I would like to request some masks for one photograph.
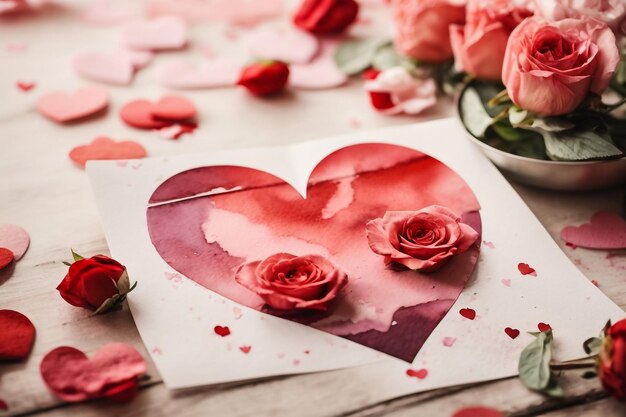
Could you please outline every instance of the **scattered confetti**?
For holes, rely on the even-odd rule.
[[[252,347],[248,345],[242,345],[244,346],[240,346],[239,348],[244,354],[248,354],[250,351]]]
[[[36,85],[34,82],[21,81],[17,81],[16,84],[17,87],[21,90],[25,92],[27,92],[33,89]]]
[[[519,272],[523,275],[530,275],[536,277],[537,275],[535,269],[530,266],[526,263],[520,263],[519,262],[518,267]]]
[[[504,330],[505,333],[512,339],[514,339],[518,337],[520,333],[520,330],[508,327],[507,326]]]
[[[447,336],[443,338],[442,342],[444,346],[448,347],[452,347],[455,342],[456,342],[456,338],[455,337],[451,337]]]
[[[294,29],[277,29],[263,28],[250,37],[251,41],[249,48],[249,52],[253,57],[284,61],[293,64],[305,64],[311,61],[318,52],[320,45],[318,39],[314,36],[305,32]]]
[[[464,308],[459,310],[460,315],[470,320],[474,320],[476,316],[476,313],[474,309],[468,308]]]
[[[419,379],[424,379],[428,376],[428,371],[425,369],[414,370],[410,368],[406,370],[406,374],[407,376],[412,377]]]
[[[132,82],[135,71],[135,67],[129,55],[119,53],[82,52],[74,56],[72,63],[73,68],[78,75],[85,79],[116,85],[128,85]]]
[[[552,329],[550,325],[550,324],[545,323],[543,322],[539,322],[537,326],[538,330],[541,332],[545,332]]]
[[[218,335],[222,337],[225,337],[231,334],[231,332],[228,326],[222,326],[218,325],[214,327],[214,332]]]
[[[188,41],[188,28],[186,23],[183,19],[173,16],[164,16],[149,20],[130,22],[124,27],[123,38],[124,44],[131,49],[144,50],[167,50],[180,49],[186,46]]]
[[[512,286],[511,285],[511,280],[509,279],[503,279],[502,278],[501,283],[504,285],[508,287]]]

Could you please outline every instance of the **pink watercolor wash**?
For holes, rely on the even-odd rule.
[[[163,182],[152,195],[147,214],[149,231],[153,245],[164,260],[178,272],[201,285],[240,304],[266,313],[281,316],[277,311],[270,311],[261,298],[235,281],[235,272],[242,263],[263,259],[275,253],[286,252],[298,255],[315,254],[325,256],[348,274],[349,282],[326,313],[312,312],[284,318],[334,334],[407,361],[411,362],[425,341],[454,303],[468,281],[477,263],[480,238],[471,249],[457,256],[437,272],[427,273],[394,270],[386,267],[382,258],[371,251],[365,237],[365,224],[389,210],[415,210],[434,204],[445,206],[462,215],[464,221],[480,233],[481,226],[478,201],[463,179],[439,161],[409,148],[383,144],[361,144],[340,149],[323,159],[310,175],[306,200],[281,179],[255,169],[232,166],[216,166],[197,168],[180,173]]]

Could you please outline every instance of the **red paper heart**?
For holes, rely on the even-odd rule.
[[[0,270],[4,269],[6,267],[13,262],[14,258],[14,256],[13,252],[6,248],[0,248]]]
[[[250,351],[252,347],[248,345],[243,345],[245,346],[240,346],[239,348],[243,353],[248,354]]]
[[[520,263],[519,262],[518,267],[519,272],[523,275],[528,275],[537,276],[535,269],[530,266],[526,263]]]
[[[323,159],[309,177],[306,200],[281,179],[255,169],[230,166],[202,167],[177,174],[160,185],[152,196],[147,216],[151,240],[161,257],[177,271],[201,285],[247,307],[297,321],[411,362],[419,349],[462,291],[476,263],[478,251],[477,246],[451,260],[445,267],[434,273],[420,273],[388,269],[382,258],[371,251],[365,238],[365,226],[368,221],[384,215],[386,210],[416,210],[431,204],[443,205],[460,214],[465,212],[464,221],[480,231],[478,204],[473,194],[461,178],[440,162],[408,148],[381,144],[362,144],[341,149]],[[243,262],[263,259],[279,251],[297,254],[317,253],[323,255],[348,274],[348,288],[328,311],[350,312],[333,320],[323,320],[325,313],[307,314],[302,317],[288,317],[267,309],[259,296],[234,281],[234,272]],[[381,282],[386,284],[381,292]]]
[[[40,98],[37,104],[37,110],[43,115],[56,122],[61,123],[77,120],[93,115],[105,109],[108,105],[109,100],[107,91],[99,87],[83,87],[71,94],[60,92],[47,93]]]
[[[115,141],[103,136],[95,138],[89,145],[82,145],[72,149],[69,154],[70,159],[83,168],[88,160],[108,160],[144,158],[146,155],[146,149],[140,144],[133,141]]]
[[[26,358],[29,354],[33,345],[35,336],[35,328],[30,320],[25,316],[17,311],[9,310],[0,310],[0,360],[20,360]]]
[[[196,108],[192,102],[185,97],[174,95],[170,95],[162,98],[153,106],[151,112],[154,117],[171,121],[178,121],[195,118],[196,114]]]
[[[512,339],[514,339],[518,337],[520,333],[520,330],[511,328],[510,327],[506,327],[504,330],[507,335]]]
[[[16,84],[18,88],[25,92],[27,92],[34,88],[36,84],[34,82],[30,82],[18,81]]]
[[[410,377],[414,377],[420,379],[425,379],[428,374],[428,370],[424,369],[415,370],[410,368],[406,370],[406,375]]]
[[[222,337],[223,337],[227,336],[231,334],[231,332],[228,326],[219,326],[219,325],[214,327],[214,332],[218,335]]]
[[[541,322],[537,325],[539,331],[541,332],[545,332],[552,329],[550,325],[550,324],[545,323]]]
[[[590,223],[579,226],[567,226],[561,232],[561,238],[571,245],[595,249],[622,249],[626,248],[626,222],[621,216],[616,213],[607,211],[599,211],[591,216]]]
[[[119,114],[122,120],[127,124],[133,127],[144,129],[159,129],[171,125],[171,122],[157,119],[152,113],[154,105],[150,101],[139,99],[140,100],[135,100],[128,103],[121,108]]]
[[[476,313],[474,309],[468,308],[463,308],[459,310],[460,315],[470,320],[474,320],[476,316]]]
[[[146,372],[146,365],[141,355],[131,346],[121,343],[113,343],[101,347],[90,359],[81,351],[72,347],[59,347],[49,352],[43,359],[40,365],[40,371],[43,379],[50,391],[63,400],[71,402],[81,401],[93,398],[114,397],[129,388],[132,390],[137,378]]]
[[[503,417],[503,413],[496,409],[487,407],[477,406],[471,406],[473,407],[468,407],[457,410],[451,417]]]

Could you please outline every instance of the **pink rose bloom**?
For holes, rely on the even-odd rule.
[[[461,222],[461,218],[447,208],[433,205],[414,212],[406,211],[387,211],[383,217],[367,222],[366,233],[369,245],[373,252],[383,256],[387,265],[395,263],[400,264],[411,270],[429,272],[438,270],[452,257],[469,249],[478,238],[478,233],[470,226]]]
[[[295,256],[287,253],[279,253],[269,257],[265,260],[252,262],[242,265],[237,272],[235,278],[238,283],[256,293],[271,307],[275,309],[288,311],[299,310],[318,310],[325,311],[329,302],[335,298],[343,286],[347,284],[347,275],[336,267],[323,257],[318,255]]]
[[[403,67],[392,67],[381,72],[366,81],[364,85],[365,90],[370,94],[370,100],[375,109],[384,114],[390,115],[403,113],[410,114],[418,114],[426,109],[435,105],[437,100],[436,95],[437,90],[436,85],[433,79],[419,79],[414,77]]]
[[[551,23],[540,18],[535,17],[524,20],[512,33],[508,42],[504,60],[502,80],[512,101],[520,107],[543,116],[563,115],[577,108],[589,93],[601,94],[607,87],[619,61],[619,54],[615,37],[606,24],[591,18],[567,19]]]
[[[536,14],[541,16],[549,20],[556,21],[568,18],[580,18],[584,16],[589,16],[607,23],[614,31],[622,34],[626,34],[626,1],[622,0],[535,0]]]
[[[435,63],[446,61],[453,56],[449,35],[449,24],[463,24],[465,20],[465,0],[391,0],[391,4],[395,31],[395,47],[404,54],[421,61]]]
[[[450,25],[450,38],[455,60],[455,66],[457,70],[466,72],[480,79],[493,80],[500,80],[505,50],[509,36],[518,24],[532,14],[525,2],[516,2],[508,0],[468,0],[466,20],[465,25]]]

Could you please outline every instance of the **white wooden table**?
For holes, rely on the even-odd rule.
[[[109,87],[112,99],[110,111],[101,118],[64,127],[53,124],[36,113],[34,103],[42,92],[60,89],[68,90],[87,83],[75,77],[68,64],[74,51],[115,49],[116,29],[87,27],[76,21],[77,5],[73,3],[49,7],[37,15],[12,19],[0,18],[0,223],[20,224],[31,234],[31,248],[13,270],[0,270],[0,308],[15,309],[27,315],[37,327],[37,338],[29,359],[21,363],[0,364],[0,396],[10,407],[0,415],[88,416],[99,415],[150,416],[331,416],[449,416],[459,408],[471,405],[492,406],[517,417],[544,413],[551,416],[580,415],[626,416],[626,405],[607,398],[596,380],[583,380],[575,370],[565,376],[566,399],[554,401],[528,391],[514,378],[486,383],[450,388],[393,399],[381,398],[375,389],[362,384],[351,370],[276,378],[265,381],[173,392],[165,388],[153,364],[149,363],[149,377],[136,400],[126,406],[99,402],[63,404],[47,391],[37,369],[44,354],[60,345],[72,345],[90,354],[103,344],[118,341],[134,345],[150,363],[149,356],[139,338],[128,308],[101,317],[65,304],[55,289],[68,269],[61,261],[68,260],[70,247],[86,255],[108,252],[86,175],[66,157],[70,149],[103,134],[115,139],[131,138],[142,143],[152,156],[212,151],[219,149],[292,143],[369,128],[408,123],[451,114],[451,103],[447,98],[421,117],[381,117],[371,110],[358,80],[342,88],[328,91],[290,93],[270,100],[253,99],[242,91],[232,89],[186,92],[200,110],[200,128],[193,134],[172,142],[150,132],[133,130],[122,124],[116,113],[122,104],[134,98],[156,99],[165,91],[155,83],[155,67],[176,53],[163,54],[128,87]],[[557,236],[563,226],[588,219],[598,209],[620,210],[624,190],[610,190],[581,194],[563,194],[516,186],[517,190],[561,247],[589,279],[598,280],[600,288],[616,303],[626,309],[626,251],[618,251],[608,260],[606,252],[566,248]],[[229,50],[217,28],[194,27],[189,55],[200,56],[200,46],[207,43],[217,52]],[[17,80],[37,82],[36,89],[24,94],[14,86]],[[7,51],[6,42],[24,42],[28,48],[22,52]]]

